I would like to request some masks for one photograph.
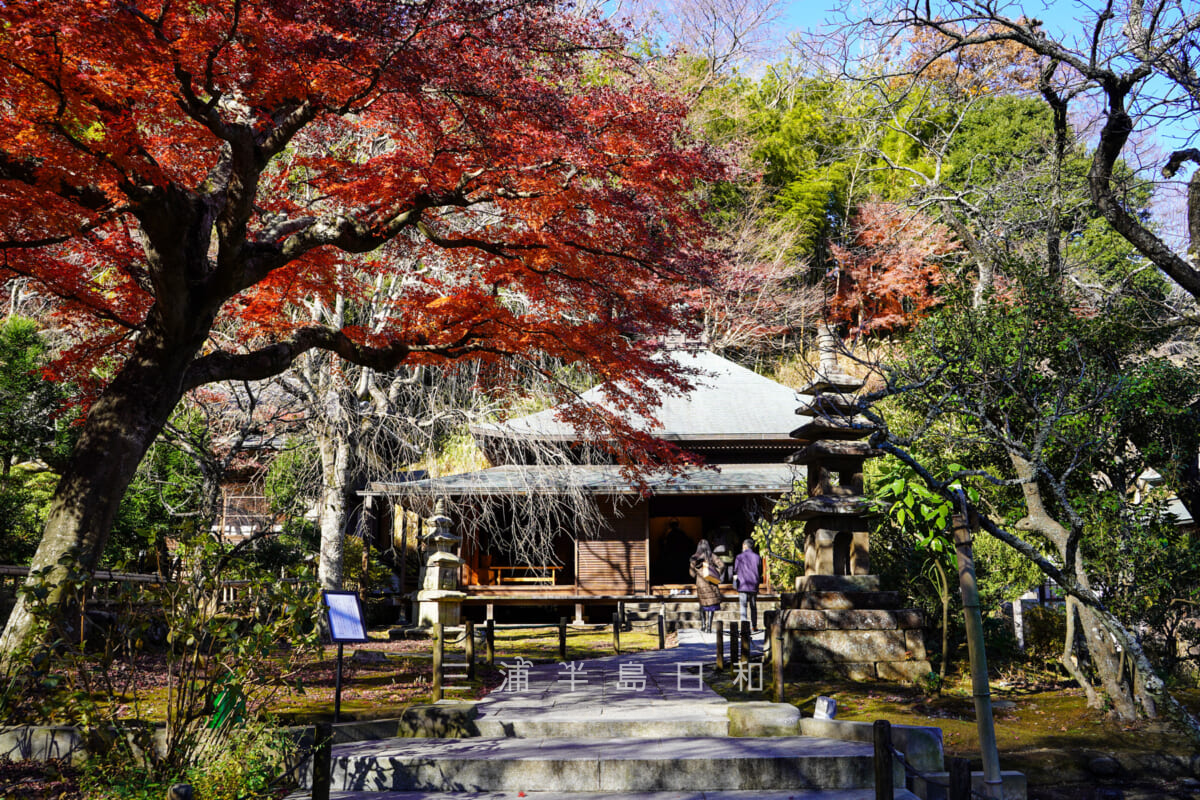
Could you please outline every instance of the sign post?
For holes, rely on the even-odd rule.
[[[343,667],[343,647],[345,643],[359,643],[368,641],[361,600],[357,592],[351,591],[325,590],[322,593],[327,610],[330,639],[338,645],[335,684],[334,724],[339,723]]]

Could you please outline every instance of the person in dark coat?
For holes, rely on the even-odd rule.
[[[689,561],[689,572],[695,580],[696,591],[702,615],[702,631],[706,633],[711,632],[713,620],[721,605],[722,597],[719,586],[704,577],[704,566],[708,566],[709,573],[714,576],[721,576],[722,566],[714,557],[708,540],[702,539],[698,544],[695,552]]]

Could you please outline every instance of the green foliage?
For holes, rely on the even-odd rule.
[[[804,575],[804,524],[800,522],[786,521],[769,521],[761,518],[751,531],[751,537],[755,543],[758,553],[771,556],[764,559],[764,568],[768,570],[771,585],[779,591],[791,591],[795,584],[796,578]],[[777,509],[787,507],[793,501],[785,497],[777,505]]]
[[[1200,605],[1200,536],[1179,528],[1172,517],[1166,515],[1162,497],[1152,498],[1135,508],[1121,505],[1108,493],[1101,493],[1090,499],[1085,508],[1089,523],[1089,535],[1084,544],[1084,551],[1096,582],[1104,588],[1105,603],[1126,623],[1146,632],[1143,643],[1168,672],[1178,672],[1183,665],[1175,646],[1181,641],[1195,643],[1195,636],[1189,625]]]
[[[298,743],[285,732],[279,730],[267,720],[251,723],[234,731],[219,750],[201,764],[194,764],[187,772],[187,780],[195,789],[197,797],[206,800],[249,800],[253,798],[277,797],[279,793],[275,786],[277,780],[286,770],[298,750]]]
[[[312,502],[319,496],[320,482],[320,468],[319,455],[311,441],[289,440],[286,447],[276,454],[269,465],[264,483],[264,491],[273,512],[282,516],[285,521],[285,530],[292,521],[302,518]]]
[[[317,655],[319,595],[311,575],[300,581],[280,581],[275,575],[241,568],[250,578],[231,584],[225,579],[230,557],[227,549],[206,536],[194,538],[181,552],[182,578],[172,583],[121,586],[105,594],[105,615],[88,624],[83,638],[70,617],[59,617],[52,587],[64,587],[79,604],[91,592],[90,580],[70,572],[65,581],[50,583],[37,574],[25,588],[38,625],[52,631],[49,637],[33,637],[11,663],[0,689],[0,704],[6,722],[71,724],[97,734],[120,729],[125,735],[109,736],[111,748],[89,763],[88,781],[109,796],[160,796],[162,787],[185,776],[208,788],[202,797],[264,797],[267,779],[276,775],[288,748],[270,730],[262,716],[267,702],[277,688],[292,684],[296,665]],[[153,729],[142,722],[143,696],[141,670],[161,671],[163,658],[169,679],[165,752],[152,745]]]
[[[58,477],[49,472],[15,467],[5,476],[0,477],[0,552],[4,553],[3,559],[6,563],[27,564],[36,550],[41,537],[46,508]]]
[[[769,221],[788,225],[797,233],[791,258],[820,257],[830,236],[847,216],[856,156],[851,145],[860,134],[857,119],[859,100],[841,83],[793,76],[794,68],[786,63],[772,68],[759,82],[739,78],[713,90],[704,99],[705,135],[716,144],[744,148],[746,166],[760,175],[770,197]],[[713,198],[721,218],[733,219],[743,212],[743,193],[735,183],[716,188]]]
[[[0,468],[6,476],[14,463],[37,458],[56,462],[55,455],[64,452],[70,437],[67,426],[58,420],[57,413],[66,396],[61,385],[46,379],[43,372],[48,360],[48,349],[36,320],[11,315],[0,324]]]
[[[102,557],[102,563],[112,568],[144,572],[169,571],[169,565],[161,562],[166,554],[168,540],[186,540],[209,527],[213,510],[208,493],[210,487],[196,458],[169,438],[159,437],[144,457],[118,509],[111,534]],[[201,415],[181,409],[172,416],[172,425],[179,430],[185,430],[194,441],[205,443],[208,437],[204,419]]]

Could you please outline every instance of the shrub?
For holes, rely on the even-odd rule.
[[[254,722],[232,731],[221,748],[213,752],[204,764],[195,764],[188,771],[188,781],[195,790],[196,797],[206,800],[245,800],[276,795],[274,784],[277,778],[285,772],[289,761],[299,748],[292,737],[264,722]]]

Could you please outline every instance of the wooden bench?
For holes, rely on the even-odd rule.
[[[508,584],[556,585],[556,572],[562,568],[558,566],[545,566],[519,565],[517,566],[495,566],[489,567],[489,578],[491,583],[499,585]]]

